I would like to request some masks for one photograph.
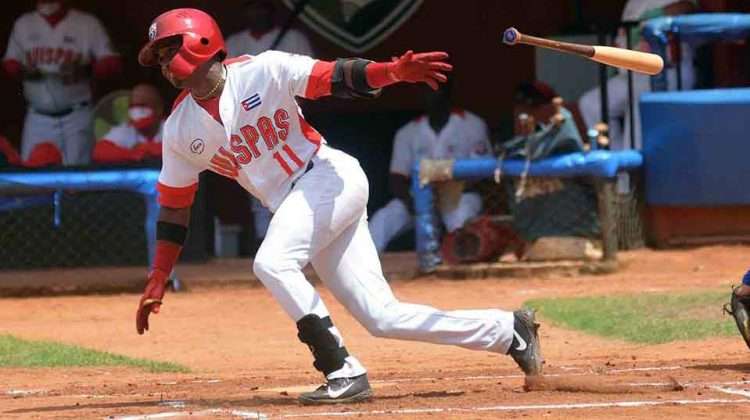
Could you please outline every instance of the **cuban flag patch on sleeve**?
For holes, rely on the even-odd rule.
[[[249,111],[261,105],[261,99],[260,95],[257,93],[242,101],[241,104],[243,108],[245,111]]]

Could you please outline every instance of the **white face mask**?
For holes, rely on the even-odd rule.
[[[152,108],[145,106],[133,106],[129,108],[128,113],[131,120],[138,120],[151,117],[155,114]]]
[[[37,10],[42,16],[48,17],[53,15],[58,12],[61,8],[61,3],[55,2],[50,3],[46,2],[44,3],[37,3]]]

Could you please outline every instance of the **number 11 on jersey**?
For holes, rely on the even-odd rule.
[[[278,151],[273,153],[273,157],[281,167],[287,174],[289,177],[294,173],[284,156]],[[298,156],[291,148],[288,144],[283,144],[282,150],[290,160],[300,168],[303,166],[303,162]]]

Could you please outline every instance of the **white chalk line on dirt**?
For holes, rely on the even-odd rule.
[[[383,410],[358,410],[360,411],[294,413],[282,414],[271,417],[282,418],[322,417],[340,417],[419,414],[469,412],[491,412],[555,410],[626,408],[634,408],[670,405],[713,405],[750,404],[750,399],[743,399],[659,400],[645,400],[592,403],[546,404],[508,405],[469,407],[429,408],[414,408]],[[230,409],[208,409],[200,411],[190,411],[166,412],[146,415],[126,416],[115,417],[111,416],[104,418],[108,420],[147,420],[189,416],[222,415],[253,419],[265,420],[271,418],[264,413]]]
[[[702,400],[654,400],[626,401],[603,403],[588,403],[521,405],[508,405],[477,407],[428,408],[401,409],[385,410],[330,412],[298,413],[282,414],[274,417],[288,418],[311,417],[346,417],[376,415],[398,415],[459,412],[528,411],[551,410],[593,409],[602,408],[633,408],[668,405],[713,405],[746,404],[750,403],[750,399],[704,399]]]
[[[716,391],[717,391],[728,394],[735,395],[744,396],[742,397],[750,398],[750,391],[722,386],[711,386],[710,388]]]
[[[239,417],[245,419],[253,419],[264,420],[268,419],[268,416],[262,413],[249,411],[229,409],[206,409],[208,410],[194,411],[183,411],[165,412],[145,415],[123,416],[118,417],[112,416],[106,417],[107,420],[144,420],[161,419],[177,417],[200,416],[226,416]]]

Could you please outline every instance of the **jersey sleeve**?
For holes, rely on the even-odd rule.
[[[14,23],[8,42],[3,61],[15,61],[23,64],[24,58],[24,54],[22,49],[21,40],[23,35],[21,32],[22,24],[20,23],[21,18]]]
[[[201,170],[184,158],[175,152],[168,142],[162,142],[162,168],[159,176],[157,188],[158,192],[158,201],[161,206],[173,208],[183,208],[192,205],[198,185],[198,177]]]
[[[406,176],[410,176],[414,158],[411,147],[412,137],[407,127],[404,127],[397,132],[394,141],[393,149],[390,167],[390,172],[394,174],[398,174]]]
[[[96,59],[118,55],[116,51],[114,50],[109,36],[99,20],[92,15],[89,24],[89,31],[91,54]]]
[[[310,99],[314,99],[330,94],[333,71],[335,63],[317,60],[308,56],[292,54],[278,51],[267,51],[257,56],[257,59],[269,66],[274,77],[278,78],[280,82],[287,85],[291,96],[298,96]]]

